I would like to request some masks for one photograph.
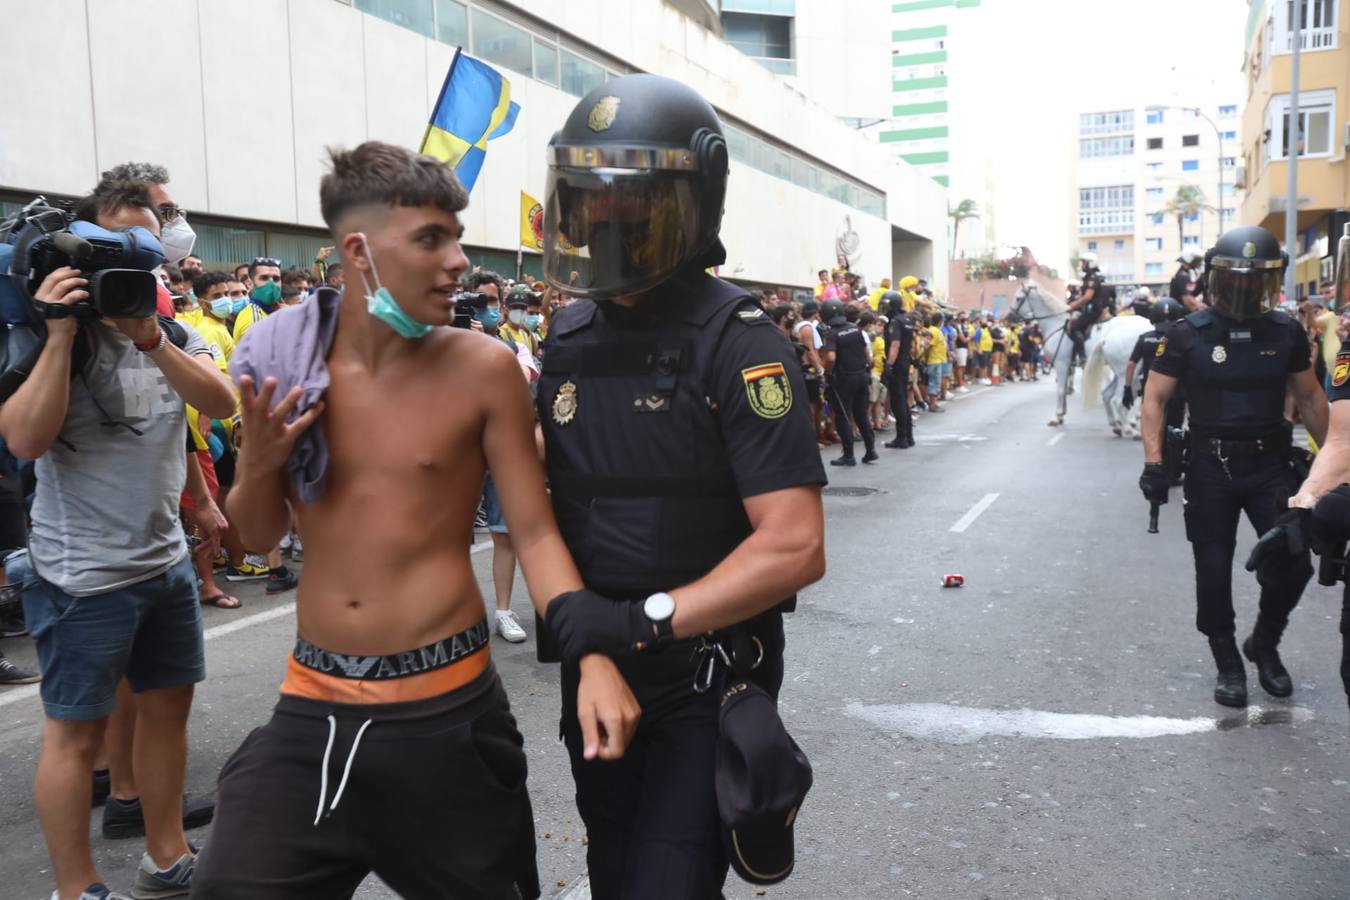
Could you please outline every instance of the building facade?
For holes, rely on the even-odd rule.
[[[892,4],[891,58],[892,104],[887,125],[879,134],[879,139],[903,160],[915,166],[945,187],[950,183],[949,65],[953,19],[963,10],[980,6],[980,0],[910,0]]]
[[[1247,188],[1240,221],[1266,227],[1284,240],[1290,151],[1297,157],[1297,247],[1287,248],[1295,262],[1299,298],[1317,293],[1321,283],[1332,279],[1333,256],[1350,207],[1350,170],[1345,156],[1350,145],[1350,119],[1346,116],[1350,95],[1350,0],[1306,0],[1303,29],[1293,28],[1290,0],[1253,0],[1247,29],[1244,67],[1249,92],[1242,122],[1240,177]],[[1289,115],[1293,42],[1296,32],[1300,41],[1300,87],[1296,134],[1291,141]]]
[[[729,256],[721,274],[747,284],[807,288],[845,245],[855,269],[875,279],[905,270],[946,286],[944,190],[722,39],[716,9],[704,0],[607,2],[603,0],[228,0],[98,0],[45,0],[41,4],[5,0],[11,11],[0,34],[0,76],[9,84],[28,84],[34,71],[44,72],[41,90],[15,90],[0,110],[0,200],[8,211],[38,192],[67,197],[85,193],[108,167],[129,160],[162,162],[172,174],[171,190],[199,233],[198,252],[211,264],[238,263],[263,254],[306,265],[326,242],[317,195],[327,146],[351,146],[372,138],[416,148],[457,45],[505,74],[522,109],[512,132],[493,141],[464,220],[466,249],[475,264],[513,270],[519,237],[520,191],[544,197],[546,144],[581,96],[613,75],[646,71],[677,78],[703,93],[722,115],[733,165],[722,234]],[[159,36],[149,94],[145,70],[126,50],[147,42],[150,28]],[[526,254],[525,271],[539,272],[539,256]],[[62,45],[61,65],[51,65],[49,47]]]
[[[1155,290],[1165,289],[1177,268],[1177,258],[1186,250],[1204,251],[1224,229],[1236,223],[1241,199],[1235,186],[1239,147],[1239,112],[1237,102],[1196,101],[1196,105],[1143,105],[1080,113],[1075,136],[1075,162],[1069,202],[1074,259],[1086,252],[1097,253],[1100,269],[1110,283],[1124,288],[1143,284]]]

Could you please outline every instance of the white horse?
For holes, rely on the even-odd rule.
[[[1135,316],[1120,316],[1094,327],[1084,343],[1090,367],[1085,371],[1085,406],[1090,409],[1099,395],[1106,407],[1108,423],[1117,436],[1124,435],[1129,417],[1120,402],[1124,384],[1124,370],[1139,334],[1152,328],[1147,319]],[[1062,425],[1067,412],[1067,397],[1072,391],[1072,370],[1073,342],[1065,328],[1068,318],[1067,306],[1062,300],[1047,293],[1034,284],[1026,284],[1013,306],[1014,314],[1024,320],[1036,320],[1045,336],[1043,353],[1056,372],[1057,402],[1055,417],[1047,424],[1053,427]],[[1111,377],[1103,387],[1103,364],[1110,367]],[[1097,366],[1091,367],[1095,358]]]

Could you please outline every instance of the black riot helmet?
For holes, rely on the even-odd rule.
[[[902,297],[897,291],[888,291],[882,296],[880,305],[882,312],[889,318],[893,319],[905,314],[904,302]]]
[[[1278,305],[1283,272],[1288,267],[1288,255],[1281,248],[1279,242],[1271,232],[1258,226],[1240,226],[1225,232],[1205,255],[1208,278],[1206,294],[1216,312],[1229,318],[1241,320],[1259,317]]]
[[[544,230],[546,280],[571,295],[601,300],[648,291],[683,270],[720,264],[726,258],[718,237],[724,205],[728,171],[728,149],[716,111],[703,97],[683,83],[651,74],[632,74],[610,80],[584,97],[549,143]]]
[[[845,306],[842,301],[835,299],[825,300],[821,307],[821,320],[830,326],[841,325],[846,324],[845,311]]]
[[[1186,310],[1182,303],[1169,297],[1163,297],[1153,303],[1147,317],[1157,325],[1177,321],[1186,316]]]

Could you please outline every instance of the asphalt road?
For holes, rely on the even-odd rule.
[[[1084,412],[1074,397],[1065,429],[1046,428],[1054,400],[1046,382],[979,389],[917,424],[919,447],[903,452],[884,450],[881,464],[831,472],[832,488],[875,488],[863,496],[830,495],[826,500],[829,572],[788,620],[789,659],[781,706],[786,723],[813,762],[816,782],[797,824],[798,865],[790,881],[761,893],[731,876],[727,898],[1135,898],[1350,899],[1350,716],[1339,680],[1338,593],[1313,585],[1295,614],[1282,649],[1297,686],[1290,702],[1265,697],[1251,674],[1254,708],[1243,714],[1212,703],[1212,667],[1204,640],[1193,628],[1192,570],[1177,498],[1163,510],[1160,535],[1146,535],[1147,508],[1134,486],[1142,457],[1140,444],[1111,437],[1100,411]],[[267,717],[295,627],[285,603],[250,587],[242,612],[207,611],[208,634],[209,680],[200,687],[191,725],[190,791],[211,791],[217,771],[246,733]],[[557,742],[557,670],[534,662],[533,646],[496,642],[493,652],[525,734],[546,895],[578,883],[586,868],[565,754]],[[51,878],[30,795],[42,717],[31,690],[0,690],[0,898],[45,898]],[[115,888],[129,885],[141,846],[94,838],[99,865]],[[1239,628],[1250,628],[1256,605],[1255,581],[1236,577]],[[33,662],[26,641],[8,640],[2,649],[22,664]],[[490,584],[488,552],[473,557],[486,592]],[[949,571],[965,575],[961,590],[938,586]],[[392,896],[373,880],[357,896]],[[515,608],[528,611],[519,584]],[[1254,537],[1241,534],[1240,557]]]

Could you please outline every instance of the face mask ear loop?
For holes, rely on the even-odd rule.
[[[376,286],[376,290],[372,291],[363,271],[358,270],[365,288],[368,295],[372,295],[380,289],[382,285],[365,233],[358,233],[363,244]]]

